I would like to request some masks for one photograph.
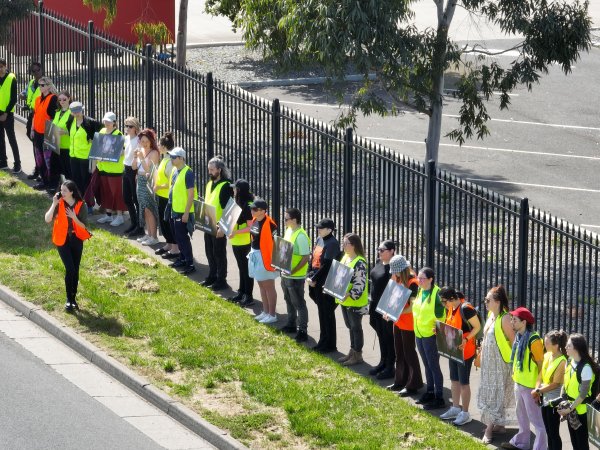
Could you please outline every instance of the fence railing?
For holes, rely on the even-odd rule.
[[[10,43],[0,48],[21,87],[28,81],[27,65],[38,59],[60,90],[66,89],[86,105],[88,114],[98,116],[113,110],[121,120],[132,114],[159,133],[175,130],[177,143],[185,148],[201,188],[207,180],[206,161],[217,153],[224,156],[235,178],[247,178],[254,192],[270,202],[272,216],[278,223],[286,207],[299,207],[311,237],[315,238],[313,223],[326,216],[334,219],[341,233],[352,231],[361,236],[371,265],[375,260],[378,242],[392,238],[416,268],[431,264],[436,271],[438,285],[450,284],[464,291],[468,298],[483,309],[482,300],[490,286],[505,284],[514,304],[529,306],[538,319],[536,327],[542,331],[557,328],[584,333],[594,351],[598,351],[600,243],[598,236],[529,206],[527,199],[514,200],[435,168],[433,161],[426,165],[353,134],[352,129],[340,130],[280,105],[279,100],[266,100],[207,75],[177,67],[154,56],[152,48],[136,49],[95,30],[92,22],[85,28],[41,8],[31,17],[15,25]]]

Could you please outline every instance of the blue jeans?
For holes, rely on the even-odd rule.
[[[422,338],[416,338],[416,342],[418,350],[425,368],[426,381],[427,387],[427,392],[433,392],[437,398],[443,398],[443,377],[440,366],[439,357],[435,336],[430,337]]]

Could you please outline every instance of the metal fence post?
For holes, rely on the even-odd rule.
[[[87,47],[88,65],[88,101],[87,110],[90,117],[95,117],[95,56],[94,41],[93,37],[94,33],[94,22],[90,20],[88,23],[88,43]]]
[[[343,197],[343,234],[352,232],[352,215],[353,193],[353,128],[347,128],[346,130],[344,148],[344,157],[343,159],[344,163],[343,172],[344,176]]]
[[[280,167],[281,155],[281,116],[280,103],[278,99],[274,99],[272,106],[272,190],[272,200],[271,211],[273,220],[278,224],[280,223],[281,197]]]
[[[426,266],[433,268],[435,259],[436,233],[436,218],[437,192],[436,185],[437,181],[436,172],[436,161],[432,159],[427,162],[427,181],[425,195],[425,228],[426,250]]]
[[[206,78],[206,85],[207,89],[206,102],[206,132],[207,154],[207,159],[210,160],[214,155],[214,105],[213,101],[214,93],[214,87],[213,76],[212,72],[208,72]]]
[[[153,60],[152,62],[153,47],[151,44],[147,44],[144,49],[144,53],[146,68],[146,81],[146,96],[145,94],[146,102],[146,120],[145,120],[147,128],[155,128],[154,124],[154,120],[153,87]]]
[[[43,0],[40,0],[38,4],[38,60],[42,67],[42,71],[43,71],[45,75],[45,52],[44,41],[45,43],[44,36],[45,32],[44,23],[44,9]]]
[[[520,204],[518,250],[519,258],[518,264],[517,285],[517,299],[520,306],[526,306],[527,300],[527,276],[528,254],[528,242],[529,220],[529,213],[528,198],[522,198]]]

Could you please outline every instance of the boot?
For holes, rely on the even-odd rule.
[[[345,366],[350,366],[362,363],[364,362],[362,356],[362,352],[357,351],[353,351],[351,357],[341,364]]]
[[[339,358],[338,357],[338,362],[343,363],[350,359],[354,353],[354,350],[351,348],[348,354]]]

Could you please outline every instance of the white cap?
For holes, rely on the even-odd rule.
[[[187,158],[186,157],[186,153],[184,149],[180,147],[175,147],[175,148],[167,153],[171,156],[180,157],[183,159]]]
[[[115,123],[117,119],[115,113],[111,112],[107,112],[104,116],[102,120],[102,122],[111,122]]]

